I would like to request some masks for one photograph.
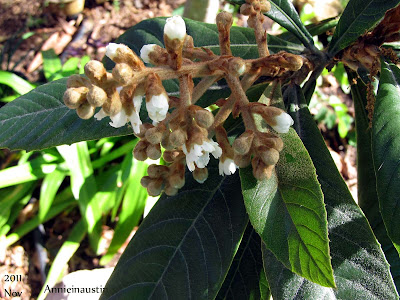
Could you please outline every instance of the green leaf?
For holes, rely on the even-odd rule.
[[[217,162],[213,159],[209,166],[209,178],[203,185],[199,185],[192,177],[191,173],[187,172],[185,185],[176,196],[168,197],[162,196],[144,220],[120,259],[112,274],[100,299],[184,299],[214,299],[225,278],[248,222],[240,190],[239,177],[235,175],[222,177],[217,174]]]
[[[357,38],[366,33],[366,31],[372,28],[376,23],[382,19],[386,11],[396,6],[400,1],[398,0],[351,0],[347,5],[338,23],[334,34],[330,43],[328,52],[332,57],[338,52],[357,40]]]
[[[309,32],[311,36],[317,36],[322,34],[334,28],[337,24],[339,19],[337,18],[330,18],[321,21],[317,23],[313,23],[306,26],[307,31]],[[299,41],[296,36],[289,31],[288,31],[276,36],[288,42],[292,42],[295,43],[299,42]]]
[[[1,71],[0,69],[0,84],[2,84],[6,85],[10,87],[17,93],[21,95],[28,93],[30,91],[36,87],[30,83],[19,76],[13,73],[6,71]]]
[[[46,80],[50,82],[56,79],[59,79],[61,75],[62,67],[61,61],[54,51],[55,50],[51,49],[46,51],[42,51],[43,63],[43,69]]]
[[[127,182],[126,191],[124,195],[120,214],[118,216],[118,221],[114,231],[114,235],[106,255],[102,257],[100,262],[103,266],[115,255],[131,233],[134,227],[138,225],[141,217],[142,217],[147,197],[147,192],[145,188],[140,185],[140,179],[146,175],[147,165],[146,163],[134,160],[131,153],[129,156],[131,163],[128,170],[130,171],[128,180],[124,180]]]
[[[379,202],[378,198],[375,172],[373,163],[372,148],[372,131],[369,124],[368,114],[365,108],[367,104],[367,88],[361,80],[357,79],[357,84],[351,85],[352,98],[354,102],[355,114],[357,145],[357,172],[358,194],[358,204],[366,216],[373,231],[381,246],[390,265],[392,275],[398,291],[400,287],[400,260],[399,255],[388,236],[379,209]],[[349,77],[351,81],[358,76],[349,71]]]
[[[244,234],[242,241],[223,284],[218,294],[216,299],[269,299],[269,289],[260,289],[260,284],[264,284],[266,280],[263,270],[263,266],[260,247],[261,243],[261,239],[249,223]]]
[[[56,194],[64,179],[66,175],[66,173],[64,170],[56,169],[51,173],[46,175],[41,185],[39,203],[39,219],[44,221],[44,218],[47,214],[52,204]]]
[[[331,292],[292,273],[276,260],[270,260],[273,256],[264,254],[264,266],[274,299],[394,299],[398,298],[389,270],[388,265],[365,217],[353,199],[343,179],[338,171],[315,122],[307,107],[303,105],[305,101],[300,88],[296,85],[296,92],[292,94],[291,102],[293,110],[291,112],[292,116],[295,121],[295,128],[307,149],[313,161],[324,194],[324,198],[328,216],[328,224],[332,262],[337,289],[333,289],[336,298],[333,297]],[[331,296],[323,298],[323,294]]]
[[[93,171],[86,141],[69,146],[65,145],[56,147],[57,149],[63,157],[70,171],[71,182],[71,186],[74,197],[78,202],[81,214],[86,224],[92,249],[97,253],[101,231],[101,224],[100,224],[102,212],[98,199],[95,198],[97,190],[97,187],[95,179],[93,175]]]
[[[400,138],[398,132],[400,121],[400,98],[399,94],[400,84],[400,70],[396,65],[382,61],[382,66],[378,92],[374,111],[374,115],[372,125],[372,147],[373,159],[377,182],[377,189],[381,214],[388,234],[398,252],[400,253],[400,201],[399,197],[400,189],[400,166],[399,162],[400,146]]]
[[[276,167],[277,175],[273,174],[269,180],[257,181],[253,176],[250,167],[241,170],[242,187],[246,208],[253,226],[267,246],[287,268],[298,274],[324,286],[334,287],[335,285],[333,277],[329,251],[326,214],[323,195],[315,171],[313,164],[303,144],[293,129],[286,134],[280,134],[285,146],[280,155],[280,159]],[[271,91],[280,91],[280,86],[270,85],[260,99],[260,103],[269,103],[268,97]],[[281,102],[282,96],[278,94]],[[278,100],[275,95],[274,101]]]
[[[22,183],[36,180],[42,178],[48,174],[52,173],[56,169],[58,157],[52,155],[46,154],[25,163],[16,166],[10,167],[0,171],[0,188],[6,187]]]
[[[63,244],[59,250],[54,260],[51,265],[50,269],[47,275],[46,280],[39,294],[38,300],[44,300],[48,294],[46,292],[46,288],[53,288],[58,281],[63,272],[64,269],[68,262],[79,247],[81,242],[87,233],[85,224],[81,218],[74,226],[69,234],[68,238]]]
[[[5,189],[0,190],[0,229],[6,224],[9,219],[10,215],[12,211],[12,207],[17,203],[21,201],[28,194],[29,198],[31,198],[33,187],[33,183],[25,183],[14,187],[10,187]]]
[[[75,206],[77,203],[73,198],[69,198],[64,201],[53,205],[46,216],[44,220],[40,220],[38,215],[27,221],[19,226],[10,234],[6,238],[4,242],[5,248],[11,245],[36,228],[41,224],[53,218],[57,215],[64,211],[68,208]]]

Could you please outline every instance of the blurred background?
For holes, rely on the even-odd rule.
[[[147,165],[155,162],[138,162],[132,159],[132,150],[137,141],[133,136],[127,136],[90,141],[33,152],[0,150],[0,298],[6,297],[4,289],[22,293],[17,299],[43,299],[45,287],[62,286],[78,285],[84,281],[86,287],[104,285],[120,255],[157,198],[149,197],[139,183],[141,177],[145,175]],[[129,28],[145,19],[176,14],[197,20],[213,23],[218,12],[224,9],[234,14],[234,25],[247,26],[246,17],[238,14],[238,8],[225,1],[211,0],[112,0],[0,0],[0,108],[39,85],[74,74],[83,73],[84,64],[91,59],[102,60],[106,46]],[[310,104],[310,108],[338,167],[355,198],[357,197],[356,150],[354,127],[354,110],[350,93],[350,84],[343,66],[339,64],[329,72],[325,70],[318,83]],[[333,25],[348,1],[342,0],[299,0],[293,2],[303,22],[309,26],[328,19]],[[95,212],[90,216],[81,216],[79,206],[81,201],[92,201]],[[284,35],[286,30],[266,19],[265,28],[269,34]],[[315,44],[322,50],[333,32],[327,31],[315,37]],[[87,190],[87,198],[76,199],[74,192],[83,188]],[[85,229],[83,217],[96,228],[89,236]],[[66,296],[51,294],[47,299],[67,299]],[[12,280],[4,281],[6,276],[16,275]],[[71,293],[68,298],[75,299]],[[84,299],[91,299],[87,294]]]

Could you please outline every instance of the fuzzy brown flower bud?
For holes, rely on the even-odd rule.
[[[170,133],[169,137],[169,141],[172,146],[176,148],[182,146],[185,142],[187,138],[186,132],[180,128],[179,128]]]
[[[173,196],[177,194],[178,193],[178,189],[168,185],[165,189],[164,191],[166,195],[171,196]]]
[[[162,140],[163,134],[158,127],[155,127],[148,129],[145,134],[145,136],[148,142],[155,145],[156,144],[160,144],[161,140]]]
[[[268,148],[264,146],[261,146],[257,148],[257,152],[258,152],[260,157],[264,163],[268,166],[270,165],[274,165],[278,162],[279,158],[279,153],[276,149],[272,148]]]
[[[66,106],[71,109],[75,109],[79,107],[86,99],[86,95],[88,91],[89,90],[85,87],[79,87],[75,88],[68,88],[64,94],[63,96],[63,100]]]
[[[198,182],[202,184],[203,183],[207,180],[208,176],[208,169],[206,168],[196,168],[193,172],[193,178]]]
[[[236,153],[234,155],[234,163],[240,168],[244,168],[250,165],[251,161],[251,154],[241,155],[240,155]]]
[[[153,179],[147,186],[147,190],[149,195],[154,197],[160,195],[163,187],[164,181],[164,180],[160,178],[161,179]]]
[[[209,111],[205,109],[200,109],[196,111],[194,115],[194,118],[198,125],[202,127],[207,129],[208,128],[212,125],[214,121],[214,117],[212,113]]]
[[[104,83],[107,79],[107,73],[103,65],[100,61],[92,60],[85,65],[84,70],[85,75],[93,82],[97,84],[99,84]]]
[[[94,114],[95,110],[95,108],[91,106],[88,102],[84,102],[76,109],[78,116],[82,119],[87,119],[91,118]]]
[[[148,176],[151,178],[155,178],[164,177],[169,172],[169,168],[166,166],[153,164],[149,166],[147,170]]]
[[[86,78],[82,77],[79,75],[75,74],[70,76],[67,81],[67,87],[70,88],[77,88],[86,86],[88,80]]]
[[[133,70],[128,64],[124,63],[119,63],[113,68],[112,73],[114,79],[123,86],[129,84],[134,76],[134,72]]]
[[[253,172],[254,177],[259,180],[269,179],[271,177],[274,166],[266,166],[262,160],[258,157],[254,157],[252,160],[252,164]]]
[[[93,85],[92,85],[89,90],[88,94],[87,95],[87,99],[90,105],[94,107],[99,107],[103,105],[107,99],[107,95],[105,91],[101,88],[97,86]]]
[[[148,176],[143,176],[145,177],[142,177],[140,182],[143,187],[147,188],[147,187],[152,180],[153,179]]]
[[[146,153],[149,158],[155,160],[160,158],[161,156],[161,149],[159,144],[154,145],[150,143],[146,150]]]
[[[254,132],[250,130],[247,130],[236,139],[233,144],[233,148],[235,152],[236,153],[240,155],[244,155],[248,153],[250,151],[254,136]]]

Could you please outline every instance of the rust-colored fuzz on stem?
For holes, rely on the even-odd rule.
[[[85,77],[77,75],[71,76],[67,84],[68,88],[64,95],[64,102],[70,109],[75,109],[80,117],[86,119],[92,116],[99,120],[106,117],[111,119],[110,125],[117,128],[130,123],[136,136],[140,139],[133,151],[134,157],[139,160],[158,159],[162,156],[167,165],[151,165],[148,169],[148,176],[143,177],[141,183],[152,197],[164,192],[168,195],[175,195],[185,184],[185,167],[191,171],[195,180],[201,183],[206,181],[209,174],[207,166],[212,156],[219,159],[219,174],[223,176],[233,174],[240,167],[253,166],[253,174],[260,181],[270,177],[279,158],[279,153],[283,147],[283,142],[279,135],[288,131],[293,122],[289,115],[279,109],[260,104],[249,102],[246,92],[261,76],[267,76],[268,81],[291,78],[306,65],[313,65],[304,57],[284,52],[269,55],[266,39],[266,31],[262,28],[263,14],[271,8],[269,2],[260,0],[248,0],[241,10],[250,16],[249,22],[254,29],[259,51],[260,58],[244,59],[232,55],[230,44],[230,31],[232,24],[232,16],[224,11],[217,16],[220,52],[219,56],[207,48],[197,48],[191,36],[187,34],[184,20],[177,16],[167,19],[164,29],[164,40],[165,48],[154,44],[144,45],[140,52],[141,59],[125,45],[112,43],[106,47],[106,55],[116,63],[111,73],[107,73],[102,64],[96,61],[90,61],[85,68]],[[226,80],[231,91],[229,97],[218,100],[219,109],[214,111],[195,104],[208,100],[204,95],[221,78]],[[246,130],[233,141],[229,139],[223,123],[232,115],[235,119],[241,117]],[[179,79],[179,95],[168,95],[162,84],[163,80]],[[259,114],[271,128],[267,132],[258,130],[254,120],[253,114]],[[139,114],[144,106],[152,123],[143,123]],[[195,86],[193,79],[197,77],[202,79]]]

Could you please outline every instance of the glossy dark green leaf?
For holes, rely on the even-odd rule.
[[[367,104],[367,88],[359,78],[356,84],[351,85],[352,98],[354,103],[357,143],[357,169],[358,191],[358,204],[363,211],[367,218],[371,227],[385,254],[386,258],[390,265],[390,270],[398,291],[400,287],[400,260],[399,255],[388,236],[379,209],[379,203],[376,186],[376,178],[373,163],[371,136],[372,130],[370,127],[370,122],[368,118],[368,114],[365,108]],[[348,72],[349,79],[357,78],[353,72]]]
[[[313,164],[303,144],[293,129],[286,134],[280,134],[285,146],[280,155],[280,159],[276,168],[278,175],[273,174],[269,180],[258,181],[254,178],[250,167],[245,169],[241,170],[242,187],[246,208],[253,226],[267,246],[287,268],[298,274],[322,285],[335,287],[330,259],[327,228],[327,222],[322,191],[318,182]],[[271,84],[260,99],[261,103],[267,103],[270,90],[275,90]]]
[[[209,170],[210,176],[204,184],[200,185],[193,179],[189,171],[186,175],[186,186],[175,196],[169,197],[163,196],[158,201],[144,221],[121,257],[107,284],[106,289],[100,299],[214,299],[224,280],[238,248],[248,221],[240,189],[239,176],[235,175],[222,177],[217,174],[217,162],[212,160]]]
[[[324,194],[324,198],[328,216],[328,224],[332,262],[337,289],[329,290],[308,281],[289,271],[272,256],[265,252],[264,253],[266,275],[269,282],[274,299],[399,299],[389,271],[389,267],[365,217],[353,199],[346,185],[336,167],[316,124],[307,107],[303,105],[305,101],[300,88],[296,86],[293,91],[291,100],[293,104],[291,114],[295,121],[295,128],[307,149],[313,161]]]
[[[269,289],[264,289],[264,284],[266,280],[263,270],[263,264],[261,254],[261,241],[260,237],[249,223],[244,234],[242,241],[233,261],[226,278],[218,294],[216,299],[268,299],[269,293]]]
[[[396,65],[382,61],[382,66],[378,92],[374,110],[372,138],[372,147],[373,159],[377,182],[377,189],[381,214],[388,234],[398,252],[400,252],[400,200],[399,196],[400,192],[400,165],[399,161],[400,151],[400,138],[399,134],[400,114],[400,97],[399,93],[400,87],[400,70]]]
[[[332,56],[352,43],[356,41],[358,37],[366,33],[366,31],[370,29],[381,19],[382,19],[386,11],[398,5],[400,2],[399,0],[350,0],[345,9],[337,25],[336,29],[329,46],[329,52]]]

